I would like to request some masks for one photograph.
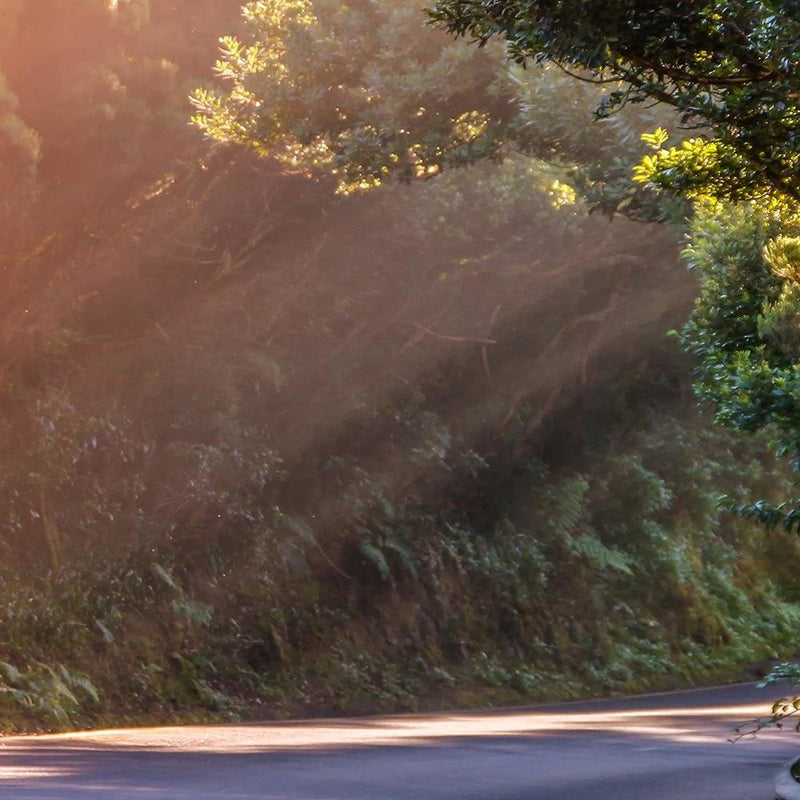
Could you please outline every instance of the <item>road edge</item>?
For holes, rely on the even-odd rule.
[[[796,757],[782,766],[775,778],[775,794],[776,800],[800,800],[800,784],[794,778],[791,771],[792,767],[800,760],[800,758]]]

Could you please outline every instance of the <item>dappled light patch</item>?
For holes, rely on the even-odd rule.
[[[764,702],[732,705],[681,705],[679,693],[671,697],[665,696],[656,708],[637,708],[637,699],[618,702],[627,708],[611,711],[601,703],[596,710],[573,710],[567,705],[554,709],[514,709],[473,713],[468,712],[273,723],[240,725],[163,727],[144,729],[102,730],[30,738],[13,736],[5,742],[13,748],[26,746],[35,741],[40,747],[75,748],[105,748],[183,752],[236,753],[347,748],[377,746],[432,746],[457,739],[561,735],[580,733],[601,733],[610,737],[643,737],[657,741],[729,745],[731,732],[737,723],[764,713]],[[769,737],[776,735],[773,731],[760,734]]]
[[[60,767],[40,766],[42,767],[28,766],[21,767],[15,766],[7,766],[0,763],[0,786],[5,781],[10,781],[17,782],[22,780],[26,781],[49,780],[64,777],[71,774],[70,768],[64,767]]]

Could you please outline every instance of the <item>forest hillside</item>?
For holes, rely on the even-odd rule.
[[[389,20],[360,20],[364,3],[318,3],[352,39],[280,96],[284,114],[254,147],[219,128],[221,80],[212,70],[223,34],[246,37],[254,22],[229,0],[6,0],[0,11],[0,730],[39,730],[116,723],[453,707],[631,692],[750,675],[755,665],[793,656],[800,603],[800,546],[795,535],[724,511],[719,498],[781,500],[791,492],[789,471],[765,452],[766,436],[734,437],[696,408],[691,360],[668,333],[684,324],[699,288],[679,257],[687,221],[683,205],[649,196],[628,180],[653,114],[639,108],[593,132],[580,115],[593,102],[589,87],[570,90],[554,69],[514,73],[499,50],[457,51],[444,33],[423,29],[443,52],[433,67],[406,57],[401,78],[393,60],[418,3],[395,3]],[[379,109],[385,130],[418,136],[407,173],[392,178],[375,143],[348,127],[337,134],[341,149],[326,157],[309,131],[327,96],[315,82],[338,86],[333,67],[376,84],[393,74],[413,103],[452,105],[455,123],[414,130],[401,103]],[[381,30],[380,46],[360,38]]]

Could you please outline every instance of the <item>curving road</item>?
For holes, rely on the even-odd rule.
[[[753,741],[727,742],[733,724],[761,714],[781,691],[759,690],[749,684],[612,701],[596,701],[493,711],[261,724],[178,727],[0,739],[0,798],[18,800],[222,800],[543,800],[772,800],[772,776],[779,765],[800,750],[800,737],[794,733],[766,732]]]

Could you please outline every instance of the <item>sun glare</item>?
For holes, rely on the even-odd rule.
[[[583,732],[600,732],[611,735],[654,738],[676,742],[702,742],[710,744],[727,744],[734,726],[742,721],[764,715],[764,703],[723,707],[665,708],[624,711],[522,711],[440,714],[367,718],[354,720],[316,720],[268,724],[164,727],[146,730],[126,729],[63,734],[36,738],[38,743],[62,747],[107,747],[194,752],[244,752],[282,750],[288,748],[308,749],[370,746],[427,745],[454,738],[495,737]],[[28,737],[15,737],[11,743],[24,744]]]

